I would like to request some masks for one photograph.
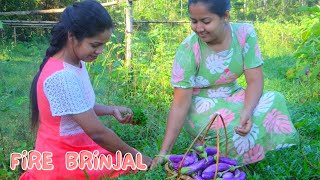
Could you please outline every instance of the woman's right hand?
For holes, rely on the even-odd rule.
[[[133,119],[133,113],[131,109],[123,106],[114,106],[113,108],[113,112],[112,114],[120,123],[125,124],[131,124]]]
[[[157,167],[158,165],[163,163],[163,158],[161,157],[157,157],[155,158],[154,158],[151,164],[150,170],[151,168],[151,170]]]
[[[251,114],[253,113],[248,113],[244,110],[242,110],[242,112],[240,114],[240,121],[239,126],[235,127],[235,132],[241,136],[246,136],[250,131],[252,127],[252,116]]]
[[[164,157],[167,153],[167,151],[160,151],[159,154],[159,156],[156,156],[153,160],[151,164],[151,165],[150,169],[154,169],[155,168],[160,164],[162,165],[164,162],[163,155]]]

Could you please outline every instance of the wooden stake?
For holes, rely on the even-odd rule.
[[[125,33],[126,39],[126,49],[125,64],[128,68],[129,67],[131,66],[132,54],[131,45],[132,47],[132,42],[133,24],[132,7],[132,0],[127,0],[126,15],[126,29]]]
[[[16,27],[14,27],[14,41],[16,45]]]

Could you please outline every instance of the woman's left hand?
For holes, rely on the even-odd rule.
[[[132,124],[133,117],[133,113],[131,109],[126,107],[120,106],[115,106],[113,111],[113,115],[120,123],[125,124],[130,124],[130,123]]]
[[[240,122],[239,126],[235,127],[235,132],[240,135],[243,136],[247,135],[250,131],[252,127],[252,118],[250,114],[244,111],[242,111],[240,115]]]

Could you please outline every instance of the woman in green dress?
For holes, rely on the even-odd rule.
[[[228,139],[228,156],[238,160],[238,164],[248,164],[263,160],[266,152],[275,149],[292,146],[299,143],[299,136],[291,121],[283,95],[273,91],[263,91],[263,76],[262,67],[263,63],[254,27],[250,24],[239,23],[233,24],[229,23],[230,0],[190,0],[188,5],[191,24],[191,28],[194,32],[185,39],[178,48],[173,65],[171,82],[174,89],[174,96],[168,119],[164,140],[159,155],[171,154],[170,153],[183,126],[194,139],[200,131],[216,114],[220,114],[223,118],[227,127]],[[225,137],[221,120],[216,120],[210,128],[214,131],[221,128],[220,135],[222,152],[225,148]],[[247,84],[245,89],[238,84],[237,80],[243,73]],[[211,130],[210,138],[206,143],[216,145],[216,135]],[[152,167],[163,160],[158,157],[153,160]]]

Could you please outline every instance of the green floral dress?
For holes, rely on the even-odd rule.
[[[188,133],[195,137],[200,131],[212,118],[217,113],[221,114],[227,127],[228,139],[228,156],[232,158],[237,159],[240,164],[250,164],[261,160],[265,157],[265,153],[270,150],[288,147],[299,143],[299,136],[291,121],[283,95],[277,92],[269,91],[264,91],[253,113],[253,125],[251,131],[245,136],[241,136],[235,133],[234,128],[239,125],[240,111],[243,107],[245,95],[245,91],[237,82],[237,78],[241,76],[244,70],[261,66],[263,63],[254,27],[250,24],[231,24],[232,34],[232,41],[229,49],[216,53],[208,47],[206,43],[202,42],[195,33],[192,34],[183,41],[177,51],[173,65],[171,82],[173,87],[182,88],[193,88],[192,103],[185,121],[184,126]],[[216,135],[215,130],[220,129],[220,138],[222,151],[224,151],[226,138],[225,137],[221,120],[214,122],[212,126],[208,137],[213,137],[206,142],[212,145],[216,145]]]

